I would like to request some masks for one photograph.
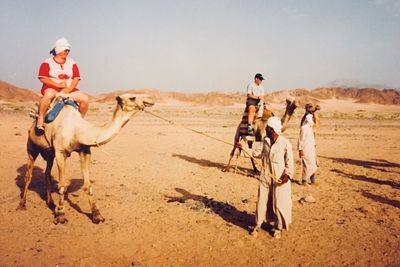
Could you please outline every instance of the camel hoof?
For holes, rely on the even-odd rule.
[[[92,221],[95,224],[103,223],[105,220],[105,219],[100,213],[97,209],[93,212]]]
[[[93,217],[92,221],[94,224],[98,224],[102,223],[107,219],[105,219],[102,217],[98,218],[100,217]]]
[[[60,215],[56,215],[58,216],[54,219],[53,223],[57,225],[58,224],[66,224],[68,221],[64,215],[62,214]]]
[[[17,210],[26,210],[26,206],[24,202],[21,201],[16,209]]]
[[[101,216],[97,216],[92,218],[92,222],[95,224],[103,223],[105,220],[105,218],[100,215]]]

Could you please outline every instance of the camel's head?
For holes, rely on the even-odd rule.
[[[306,113],[313,113],[317,111],[318,110],[320,110],[320,106],[316,104],[311,103],[307,103],[305,106]]]
[[[288,99],[286,99],[286,111],[290,116],[293,115],[295,110],[296,110],[297,106],[296,101],[294,100],[292,101]]]
[[[116,97],[117,102],[120,107],[122,111],[127,111],[142,110],[146,107],[149,107],[154,105],[154,100],[150,96],[142,94],[135,94],[127,93]]]
[[[273,111],[269,109],[265,106],[264,107],[262,115],[262,118],[260,118],[264,121],[267,121],[270,117],[274,116],[274,115]]]

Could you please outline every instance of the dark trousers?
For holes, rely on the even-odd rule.
[[[246,107],[251,106],[249,105],[257,106],[259,104],[260,100],[261,99],[257,99],[247,98],[246,103]]]

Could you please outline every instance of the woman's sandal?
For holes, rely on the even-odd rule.
[[[35,129],[36,127],[36,133],[39,134],[43,134],[45,130],[43,123],[44,122],[40,123],[38,122],[40,121],[37,121],[36,125]]]
[[[44,131],[44,126],[42,125],[36,125],[36,129],[39,130]]]

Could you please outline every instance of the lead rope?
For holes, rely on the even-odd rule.
[[[188,127],[181,124],[178,124],[170,120],[164,118],[149,111],[145,110],[143,110],[147,113],[151,114],[151,115],[156,117],[167,122],[172,125],[175,125],[180,126],[186,129],[194,132],[198,134],[203,135],[210,138],[228,145],[230,146],[234,146],[232,144],[223,140],[209,135],[205,133]]]
[[[221,142],[230,146],[236,146],[232,144],[223,140],[212,136],[205,133],[180,124],[178,124],[171,120],[169,120],[165,118],[155,114],[147,110],[143,109],[141,110],[157,118],[167,122],[172,125],[180,126],[188,130],[193,132],[207,137],[217,141]],[[275,183],[280,184],[283,182],[280,178],[276,178],[272,173],[268,172],[268,174]],[[252,155],[243,148],[242,147],[243,152],[249,157],[254,160],[255,164],[257,164],[259,168],[260,167],[259,163],[256,160]],[[104,153],[110,156],[110,153],[109,153],[103,149],[99,143],[98,144],[96,139],[95,145]],[[265,169],[261,164],[261,169],[265,171]],[[131,116],[133,116],[138,112],[136,112]],[[261,182],[262,182],[261,179],[257,179]]]
[[[230,146],[235,146],[235,145],[218,138],[212,136],[205,133],[188,127],[181,124],[178,124],[173,121],[166,119],[147,110],[143,110],[144,112],[149,113],[149,114],[162,120],[167,122],[172,125],[180,126],[188,130],[193,132],[207,137],[215,140],[221,142]],[[243,148],[241,148],[244,153],[249,157],[254,160],[255,164],[257,164],[259,168],[260,167],[259,163],[256,160],[252,155]]]
[[[97,148],[102,152],[108,156],[111,156],[111,154],[105,150],[102,146],[106,145],[104,144],[102,145],[98,143],[97,139],[99,138],[97,137],[96,141],[94,142]],[[140,110],[144,110],[142,109],[136,111],[134,111],[136,112],[132,114],[131,117],[132,117],[137,114]]]
[[[145,112],[155,117],[167,122],[172,125],[175,125],[180,126],[188,130],[207,137],[231,146],[235,146],[235,145],[218,138],[212,136],[205,133],[180,124],[178,124],[171,120],[169,120],[165,118],[155,114],[147,110],[142,110]],[[255,158],[243,148],[241,148],[245,154],[249,157],[254,160],[255,164],[257,164],[259,168],[260,166],[262,172],[264,171],[265,173],[266,168],[265,168],[257,162]],[[279,184],[277,185],[282,184],[282,182],[281,178],[278,178],[270,172],[268,170],[268,175],[272,180],[274,183]],[[261,179],[257,178],[260,182],[264,183]]]

